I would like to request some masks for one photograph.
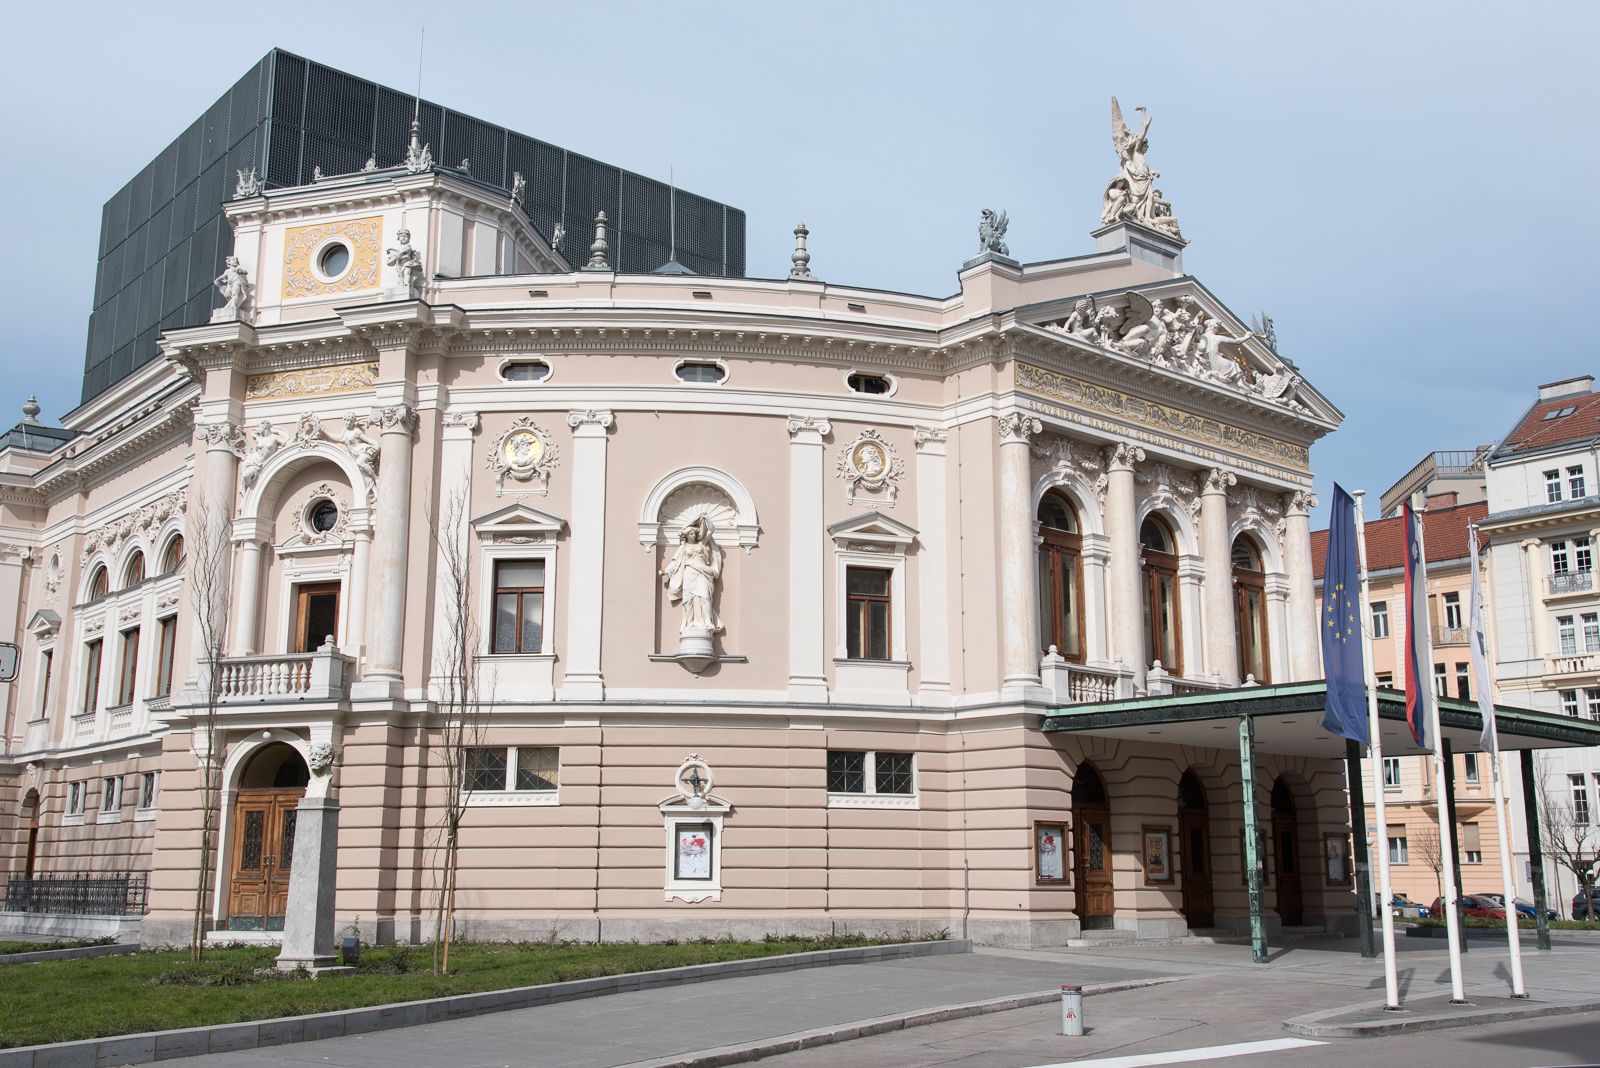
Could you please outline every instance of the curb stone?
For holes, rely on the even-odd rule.
[[[1374,1003],[1346,1006],[1303,1015],[1284,1022],[1283,1028],[1291,1033],[1316,1038],[1351,1038],[1374,1037],[1558,1015],[1600,1010],[1600,1000],[1564,1003],[1534,1002],[1521,1007],[1498,1008],[1475,1011],[1413,1015],[1409,1018],[1337,1024],[1319,1022],[1365,1009],[1376,1008]]]
[[[18,964],[34,963],[57,960],[66,960],[135,953],[139,950],[139,943],[119,943],[115,944],[54,950],[46,950],[0,955],[0,966]]]
[[[1548,933],[1552,939],[1573,939],[1581,941],[1600,941],[1600,931],[1586,930],[1567,930],[1551,929]],[[1407,937],[1448,939],[1447,928],[1427,926],[1411,926],[1406,932]],[[1493,938],[1505,942],[1507,937],[1505,929],[1466,927],[1461,930],[1470,938]],[[1536,937],[1537,931],[1534,927],[1524,926],[1519,929],[1520,938]]]
[[[0,1068],[103,1068],[356,1035],[626,992],[778,972],[973,952],[971,940],[946,940],[797,953],[451,996],[427,1000],[357,1008],[317,1014],[4,1049],[0,1049]]]
[[[752,1043],[722,1046],[669,1057],[628,1063],[617,1068],[713,1068],[744,1063],[771,1056],[883,1034],[903,1029],[1057,1002],[1061,996],[1059,988],[971,1003],[955,1004],[910,1013],[873,1018],[788,1034]],[[1180,981],[1193,976],[1170,976],[1083,986],[1084,996],[1110,993]]]

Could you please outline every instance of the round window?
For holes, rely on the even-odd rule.
[[[350,263],[350,251],[346,245],[339,243],[334,243],[326,247],[321,253],[318,265],[323,274],[330,278],[336,278],[344,274]]]
[[[318,533],[326,533],[334,528],[338,521],[339,513],[336,503],[331,500],[324,499],[313,504],[310,515],[310,524],[313,530]]]

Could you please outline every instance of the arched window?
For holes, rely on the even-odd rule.
[[[1257,683],[1270,683],[1264,588],[1264,570],[1259,549],[1247,535],[1241,535],[1233,542],[1232,555],[1238,673],[1241,682],[1252,675]]]
[[[184,543],[181,535],[174,535],[168,543],[162,560],[161,573],[165,575],[176,570],[182,562],[183,557]]]
[[[108,591],[108,578],[105,566],[99,566],[94,573],[89,584],[88,600],[94,600],[105,595]]]
[[[123,588],[131,586],[143,580],[145,576],[145,559],[142,551],[135,551],[128,563],[124,573]]]
[[[1053,492],[1045,494],[1040,503],[1037,516],[1042,543],[1038,551],[1038,577],[1041,644],[1047,647],[1053,645],[1061,656],[1070,661],[1084,661],[1084,644],[1082,598],[1081,539],[1077,518],[1071,504],[1062,496]]]
[[[1142,591],[1146,667],[1158,661],[1169,674],[1182,674],[1180,609],[1176,579],[1177,559],[1175,538],[1164,520],[1151,515],[1141,525]]]

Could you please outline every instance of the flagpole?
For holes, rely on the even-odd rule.
[[[1360,572],[1360,594],[1363,617],[1361,631],[1362,635],[1369,723],[1369,751],[1373,772],[1375,814],[1379,830],[1376,845],[1379,863],[1380,901],[1387,1010],[1400,1009],[1395,952],[1395,933],[1391,904],[1392,897],[1390,863],[1388,847],[1382,752],[1372,644],[1370,586],[1364,529],[1364,490],[1354,492],[1358,556]],[[1365,827],[1351,829],[1365,836]]]
[[[1519,921],[1515,897],[1516,893],[1505,807],[1504,787],[1493,703],[1493,667],[1486,650],[1484,613],[1477,525],[1469,524],[1470,554],[1472,568],[1471,629],[1470,636],[1479,676],[1476,680],[1480,712],[1484,720],[1482,734],[1492,766],[1497,835],[1500,859],[1514,998],[1526,998],[1520,947]]]
[[[1433,663],[1432,634],[1428,624],[1425,543],[1422,521],[1411,512],[1416,530],[1417,557],[1415,578],[1408,585],[1407,615],[1408,645],[1421,650],[1420,663],[1410,664],[1421,677],[1410,680],[1420,699],[1426,698],[1429,712],[1429,728],[1435,776],[1440,855],[1445,858],[1454,857],[1454,830],[1449,817],[1450,799],[1445,796],[1447,778],[1444,760],[1442,730],[1438,695],[1434,692],[1431,668]],[[1465,1003],[1461,961],[1461,938],[1459,910],[1454,878],[1445,878],[1443,881],[1453,1005]],[[1422,641],[1418,644],[1415,632],[1420,625]]]

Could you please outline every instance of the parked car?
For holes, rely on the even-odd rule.
[[[1504,904],[1498,898],[1487,895],[1463,895],[1461,899],[1464,917],[1495,919],[1505,920]],[[1440,897],[1435,899],[1430,909],[1432,918],[1444,918],[1445,914],[1444,898]],[[1596,897],[1597,905],[1600,905],[1600,897]]]
[[[1427,917],[1430,913],[1428,906],[1409,900],[1403,893],[1395,893],[1390,904],[1395,916],[1403,919]]]
[[[1588,911],[1584,899],[1584,892],[1580,889],[1571,901],[1571,918],[1576,921],[1589,919]],[[1593,906],[1595,917],[1600,920],[1600,886],[1596,886],[1589,891]]]
[[[1520,917],[1531,922],[1536,920],[1536,913],[1533,903],[1525,899],[1517,898],[1514,902]],[[1487,901],[1492,901],[1496,907],[1503,908],[1503,894],[1479,894],[1478,897]],[[1547,920],[1560,920],[1559,910],[1546,907]]]

